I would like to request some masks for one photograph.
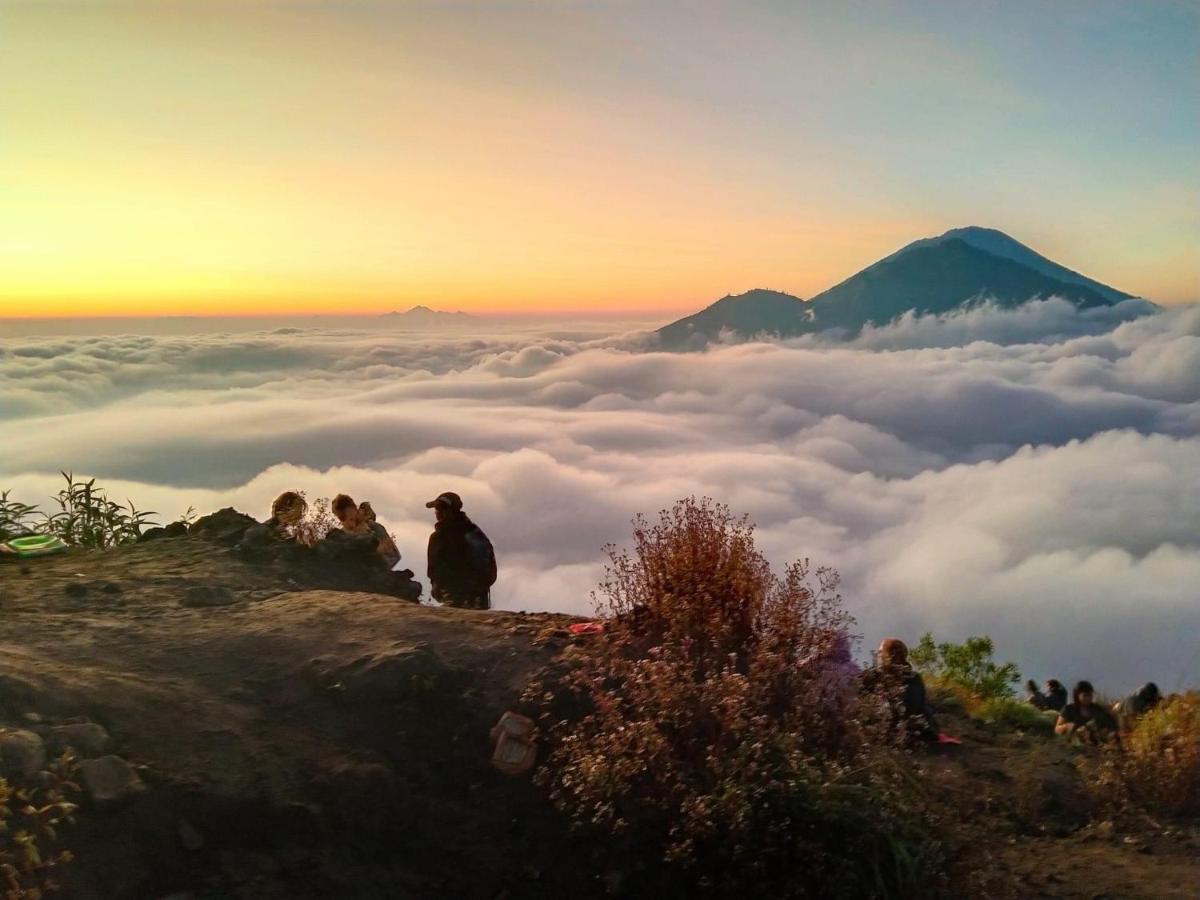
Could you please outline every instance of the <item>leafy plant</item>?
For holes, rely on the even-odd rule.
[[[0,540],[4,540],[33,533],[36,517],[40,514],[37,507],[10,500],[10,490],[0,491]]]
[[[104,549],[121,544],[134,542],[140,537],[142,527],[156,525],[151,519],[156,513],[137,509],[131,500],[122,505],[109,499],[105,490],[96,486],[96,480],[77,481],[72,473],[61,472],[67,486],[54,497],[60,511],[52,514],[43,514],[43,521],[39,530],[58,537],[69,545],[93,549]]]
[[[68,849],[47,850],[58,841],[60,825],[74,822],[75,804],[66,799],[80,788],[74,781],[76,764],[69,752],[51,763],[36,786],[13,786],[0,777],[0,881],[3,885],[5,900],[38,900],[59,889],[55,876],[56,870],[74,858]]]
[[[1052,733],[1056,715],[1041,710],[1028,703],[1009,697],[995,697],[983,701],[969,709],[969,714],[982,721],[1024,731]]]
[[[962,644],[944,642],[935,644],[931,633],[926,632],[909,655],[910,662],[923,674],[960,685],[982,700],[1010,698],[1015,695],[1014,687],[1020,680],[1020,673],[1015,663],[1009,662],[998,664],[992,659],[994,648],[992,640],[986,636],[971,636]]]
[[[596,604],[609,626],[567,681],[578,697],[580,714],[549,722],[549,763],[538,776],[556,805],[597,838],[593,843],[621,893],[774,894],[780,896],[914,896],[937,861],[937,845],[916,822],[920,804],[908,787],[878,710],[859,702],[848,647],[849,618],[841,608],[836,573],[797,562],[777,576],[753,543],[753,526],[711,501],[691,498],[662,513],[658,524],[636,518],[632,551],[609,549],[610,565]]]

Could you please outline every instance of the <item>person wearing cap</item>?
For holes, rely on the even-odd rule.
[[[445,605],[471,609],[490,609],[490,588],[496,579],[496,562],[491,542],[463,511],[462,499],[454,492],[445,492],[425,504],[436,512],[436,523],[428,545],[428,571],[432,597]]]

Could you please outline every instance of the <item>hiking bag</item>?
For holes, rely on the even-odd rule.
[[[480,584],[490,588],[495,582],[497,578],[497,568],[493,546],[485,534],[476,526],[466,531],[464,536],[470,569]]]

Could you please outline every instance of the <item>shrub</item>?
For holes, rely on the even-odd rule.
[[[7,540],[12,538],[33,533],[35,520],[39,513],[37,507],[10,500],[10,491],[6,490],[0,493],[0,540]]]
[[[1040,710],[1031,704],[1008,697],[988,699],[969,709],[970,715],[990,724],[996,724],[1019,730],[1052,733],[1056,714]]]
[[[50,764],[43,776],[44,780],[34,787],[13,786],[0,777],[0,881],[3,885],[5,900],[39,900],[47,894],[58,890],[55,874],[56,869],[73,859],[68,850],[47,850],[48,845],[58,842],[58,829],[64,823],[72,823],[76,806],[67,799],[68,795],[80,791],[74,780],[75,762],[68,753]]]
[[[53,498],[59,508],[59,512],[47,513],[35,507],[9,500],[9,490],[0,495],[0,539],[35,533],[54,535],[70,546],[92,549],[106,549],[113,546],[138,541],[143,527],[155,525],[151,518],[156,513],[137,509],[131,501],[120,504],[109,499],[105,490],[96,486],[96,480],[77,481],[71,473],[61,472],[67,486]]]
[[[570,681],[588,711],[551,729],[549,763],[538,776],[557,805],[598,838],[593,844],[624,893],[699,891],[718,895],[771,892],[785,897],[912,895],[935,864],[936,846],[917,825],[902,767],[896,765],[879,712],[859,703],[848,658],[848,616],[841,610],[836,573],[796,562],[777,577],[753,543],[753,527],[718,504],[692,499],[680,502],[654,525],[637,518],[632,552],[609,551],[611,563],[596,606],[613,617],[594,654],[586,655]]]
[[[67,486],[53,498],[60,508],[58,512],[44,515],[39,531],[57,536],[68,545],[92,549],[105,549],[120,544],[136,542],[140,536],[142,527],[157,524],[150,520],[156,513],[138,510],[130,500],[124,506],[109,499],[105,490],[96,486],[96,480],[77,481],[72,473],[61,472]]]
[[[1200,815],[1200,691],[1193,690],[1173,697],[1141,716],[1124,740],[1121,752],[1111,755],[1104,761],[1099,780],[1103,788],[1115,796],[1152,811],[1193,819]]]
[[[988,636],[970,636],[962,645],[946,642],[935,644],[931,633],[926,632],[909,655],[910,662],[923,674],[960,685],[982,700],[987,700],[1013,697],[1015,693],[1013,686],[1019,682],[1020,674],[1015,663],[996,664],[992,658],[995,646]]]
[[[296,525],[286,527],[287,533],[298,543],[305,546],[311,546],[324,539],[331,529],[341,526],[332,512],[329,498],[319,498],[315,503],[308,505],[302,518]],[[304,491],[299,492],[300,498],[307,498]]]

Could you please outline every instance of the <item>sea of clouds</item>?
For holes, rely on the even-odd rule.
[[[1090,678],[1114,694],[1152,677],[1165,689],[1200,682],[1200,306],[1150,313],[1137,301],[1083,313],[1053,298],[1011,312],[985,307],[942,318],[907,318],[843,344],[818,339],[730,344],[691,354],[656,352],[650,335],[557,325],[436,334],[313,325],[224,334],[50,335],[0,338],[0,487],[27,501],[43,501],[58,488],[59,468],[99,476],[112,492],[173,518],[191,505],[204,512],[230,504],[265,519],[272,498],[284,489],[302,489],[312,498],[343,492],[371,501],[420,579],[430,519],[425,500],[455,489],[496,544],[502,573],[494,595],[499,608],[587,612],[603,566],[602,546],[628,537],[631,517],[693,494],[718,499],[757,522],[760,545],[777,564],[802,556],[841,570],[844,596],[868,645],[890,632],[915,640],[926,629],[947,640],[985,632],[1029,677]]]

